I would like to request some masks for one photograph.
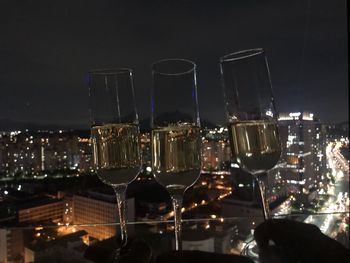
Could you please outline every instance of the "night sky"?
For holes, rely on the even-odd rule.
[[[137,1],[133,0],[93,1],[84,0],[38,1],[0,0],[0,119],[8,119],[49,124],[69,125],[73,127],[89,125],[88,92],[84,82],[84,73],[90,69],[112,67],[129,67],[134,69],[139,115],[143,118],[149,117],[149,92],[151,84],[150,64],[158,59],[175,57],[191,59],[198,64],[198,82],[200,117],[218,124],[224,121],[223,98],[219,80],[218,57],[238,50],[261,47],[266,49],[269,61],[273,87],[279,112],[305,110],[312,111],[324,121],[340,122],[348,120],[348,72],[346,0],[283,0],[263,1],[237,0],[231,1],[177,0]]]

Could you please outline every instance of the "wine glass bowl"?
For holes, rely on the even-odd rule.
[[[200,138],[200,128],[186,123],[180,123],[176,125],[170,125],[164,128],[155,128],[152,132],[153,160],[152,164],[154,176],[157,182],[166,187],[166,188],[170,193],[179,191],[180,193],[185,191],[189,187],[194,184],[199,176],[201,161],[198,152],[200,152],[200,144],[198,138]]]
[[[254,175],[261,174],[273,168],[279,160],[281,152],[278,136],[278,129],[276,123],[272,121],[260,120],[250,120],[246,121],[240,121],[229,123],[229,135],[231,139],[231,149],[234,160],[242,169]]]
[[[140,158],[139,154],[138,125],[120,123],[122,124],[107,124],[99,126],[95,126],[91,128],[91,132],[94,155],[94,161],[98,176],[101,181],[108,185],[115,186],[122,184],[130,184],[136,177],[140,170]]]
[[[267,172],[273,168],[277,163],[281,154],[281,148],[278,130],[276,109],[272,90],[269,70],[267,60],[263,49],[251,49],[230,54],[220,58],[221,79],[224,92],[224,96],[230,143],[231,145],[232,161],[238,164],[240,168],[252,174],[258,181],[262,200],[264,216],[266,220],[269,216],[269,206],[266,197]]]

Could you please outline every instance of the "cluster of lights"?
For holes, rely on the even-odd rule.
[[[294,120],[298,120],[313,121],[314,119],[314,114],[312,113],[306,112],[300,113],[302,112],[291,112],[293,113],[285,114],[280,114],[278,121],[285,121]]]

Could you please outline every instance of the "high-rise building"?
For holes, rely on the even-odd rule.
[[[323,179],[323,175],[325,167],[324,143],[322,131],[320,123],[315,119],[313,114],[308,112],[294,112],[292,113],[281,113],[278,120],[279,124],[280,135],[282,150],[281,161],[279,167],[280,176],[282,181],[286,183],[288,193],[303,194],[310,197],[314,191],[318,188]]]
[[[227,128],[220,127],[213,129],[205,129],[203,133],[204,133],[204,137],[202,139],[202,169],[208,171],[222,170],[225,163],[230,162],[231,153],[230,146],[228,141],[227,132]]]
[[[93,163],[93,157],[92,152],[91,139],[87,137],[84,137],[80,136],[76,139],[78,139],[78,162],[74,164],[78,164],[78,169],[79,173],[87,173],[91,172],[94,168]]]

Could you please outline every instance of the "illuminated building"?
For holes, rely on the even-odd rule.
[[[63,205],[62,200],[47,198],[38,198],[21,204],[17,207],[18,211],[17,214],[19,223],[26,223],[44,221],[53,221],[62,219],[63,211]]]
[[[230,146],[227,139],[227,128],[219,127],[221,128],[209,129],[204,130],[205,135],[202,139],[202,169],[206,171],[212,171],[223,170],[225,162],[230,162]]]
[[[150,137],[150,133],[144,133],[140,135],[141,146],[142,156],[142,164],[147,167],[147,166],[150,167],[151,165],[151,150]]]
[[[7,177],[20,176],[25,176],[39,173],[41,170],[41,143],[40,139],[32,134],[28,133],[23,133],[20,131],[14,131],[12,132],[5,132],[1,133],[0,138],[0,149],[1,153],[0,166],[0,173]]]
[[[344,123],[334,124],[330,124],[330,123],[322,125],[322,129],[326,135],[326,138],[328,142],[333,142],[336,140],[340,140],[345,139],[349,137],[349,123],[347,122],[342,122]]]
[[[92,171],[94,167],[93,165],[92,150],[91,142],[90,138],[78,136],[80,137],[77,138],[78,142],[78,161],[79,162],[74,164],[76,165],[78,164],[78,171],[81,173],[88,173]]]
[[[22,230],[0,228],[0,261],[1,263],[5,263],[22,262],[21,260],[23,257],[24,250],[23,243],[23,235]]]
[[[79,140],[78,135],[68,132],[58,131],[60,132],[39,133],[38,136],[40,136],[41,144],[42,171],[55,172],[53,171],[60,170],[58,171],[77,170],[79,163],[79,150],[78,146]]]
[[[90,191],[83,194],[77,194],[73,196],[74,208],[74,224],[93,224],[110,223],[105,225],[89,227],[90,226],[80,226],[80,229],[82,229],[89,233],[89,235],[95,238],[100,240],[107,239],[114,236],[117,230],[119,230],[119,226],[113,225],[111,224],[114,223],[119,222],[118,210],[115,195],[111,195],[104,193]],[[135,218],[134,199],[127,199],[127,221],[134,221]],[[132,227],[128,226],[128,230],[131,230]]]
[[[55,238],[48,241],[40,242],[39,240],[35,240],[29,244],[24,247],[24,263],[39,262],[49,262],[53,260],[53,254],[55,258],[65,259],[69,258],[70,262],[91,263],[91,261],[84,258],[84,252],[87,246],[84,241],[88,239],[88,233],[84,231],[78,231],[73,233],[72,233],[59,237],[56,236]]]
[[[47,131],[29,132],[13,131],[11,132],[4,132],[0,133],[0,175],[7,177],[34,177],[44,174],[57,172],[63,172],[72,171],[82,173],[91,172],[93,165],[91,143],[88,134],[81,135],[77,132],[57,131],[59,132]]]
[[[73,223],[74,219],[74,201],[73,196],[69,195],[65,195],[62,202],[63,202],[63,223],[65,224],[69,224]]]
[[[313,114],[308,112],[295,112],[293,113],[281,113],[278,120],[279,126],[282,150],[281,161],[279,167],[280,176],[287,186],[287,192],[292,193],[310,195],[318,188],[320,183],[322,180],[325,167],[325,158],[324,151],[325,147],[324,140],[324,135],[320,123],[315,119]]]

